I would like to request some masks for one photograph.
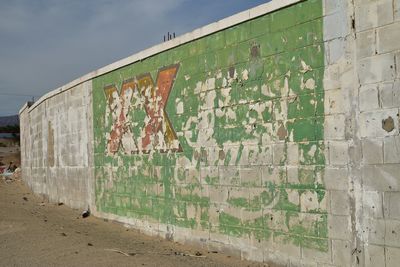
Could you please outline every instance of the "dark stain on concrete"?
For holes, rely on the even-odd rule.
[[[285,125],[281,125],[278,130],[277,133],[277,134],[279,138],[279,140],[284,140],[287,136],[288,133],[284,126]]]
[[[392,117],[390,116],[386,119],[382,120],[382,127],[385,131],[390,132],[394,130],[394,121]]]
[[[234,65],[233,67],[232,65],[229,69],[229,77],[232,78],[234,77],[235,69]]]

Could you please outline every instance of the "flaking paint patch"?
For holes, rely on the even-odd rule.
[[[322,72],[313,69],[311,65],[323,64],[323,46],[306,44],[307,54],[297,50],[280,50],[293,42],[293,38],[306,42],[310,30],[321,29],[321,19],[310,22],[316,25],[298,32],[303,36],[292,36],[284,30],[277,39],[271,39],[269,33],[263,32],[264,41],[258,41],[256,50],[253,41],[236,43],[231,47],[218,43],[221,39],[210,36],[115,71],[94,80],[95,148],[95,158],[102,162],[103,171],[96,170],[96,205],[100,211],[121,216],[155,221],[159,223],[218,233],[245,238],[254,237],[264,240],[284,232],[286,237],[276,240],[323,251],[328,250],[327,239],[327,227],[324,189],[321,178],[325,163],[321,139],[323,124],[319,117],[323,112],[316,107],[323,101]],[[165,111],[177,137],[170,145],[182,145],[182,151],[170,150],[163,154],[155,148],[147,147],[148,153],[143,153],[142,142],[137,142],[140,152],[132,155],[119,152],[112,155],[104,155],[111,125],[118,118],[106,109],[106,101],[98,91],[107,84],[121,84],[125,79],[149,72],[151,77],[155,77],[158,67],[177,63],[181,66],[170,92],[169,100],[165,105]],[[151,98],[150,104],[156,106],[162,100],[158,97],[152,98],[152,86],[146,86],[143,95],[134,90],[127,117],[132,130],[132,135],[144,138],[147,134],[139,129],[143,122],[148,125],[152,120],[145,114],[146,98]],[[289,144],[298,144],[296,148],[299,164],[295,183],[289,183],[285,166],[289,164],[288,159]],[[223,180],[222,167],[241,170],[259,168],[272,166],[275,171],[267,174],[255,171],[243,176]],[[163,139],[163,135],[169,128],[162,123],[157,135],[151,136],[150,143]],[[293,19],[298,19],[302,6],[294,5],[291,12]],[[249,24],[243,23],[237,27],[237,32],[245,31]],[[280,53],[263,54],[272,46]],[[156,122],[167,120],[165,114],[160,114]],[[202,175],[215,169],[219,170],[216,175]],[[237,52],[233,55],[226,53],[229,49]],[[232,187],[240,191],[233,194]],[[267,209],[271,214],[262,213]],[[304,27],[301,23],[295,27]],[[129,195],[129,202],[124,196]]]

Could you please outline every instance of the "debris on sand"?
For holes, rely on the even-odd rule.
[[[23,197],[24,202],[25,201],[28,201],[28,198],[27,197]]]
[[[111,251],[124,255],[130,257],[128,256],[132,256],[131,255],[120,250],[116,249],[106,249],[104,250]]]
[[[90,210],[88,209],[89,210],[85,210],[82,214],[82,218],[86,218],[90,216]]]

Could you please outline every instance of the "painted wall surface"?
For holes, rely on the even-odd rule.
[[[96,206],[98,211],[155,222],[229,236],[252,239],[256,242],[265,242],[272,239],[276,242],[324,251],[328,251],[326,193],[322,179],[325,165],[324,144],[324,90],[323,86],[324,60],[322,1],[309,1],[255,19],[162,53],[93,79],[94,148],[96,191]]]
[[[122,222],[147,234],[160,236],[177,242],[194,244],[253,260],[278,263],[287,266],[397,266],[400,259],[400,151],[399,146],[400,82],[400,2],[396,0],[277,0],[204,27],[100,69],[47,94],[31,107],[25,106],[20,110],[22,171],[23,178],[34,192],[78,208],[91,208],[93,215]]]

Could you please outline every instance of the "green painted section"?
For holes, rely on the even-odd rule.
[[[101,212],[239,237],[287,243],[323,251],[328,251],[326,196],[322,178],[325,164],[324,147],[324,90],[323,86],[324,58],[322,0],[308,0],[164,52],[93,79],[94,148],[95,152],[96,206]],[[155,83],[160,69],[179,63],[179,68],[171,89],[165,110],[182,150],[178,152],[171,150],[165,151],[155,148],[149,153],[128,153],[122,148],[115,154],[107,153],[107,141],[115,120],[107,101],[104,88],[113,84],[119,91],[124,80],[150,73]],[[140,97],[132,97],[126,125],[132,131],[132,142],[140,143],[148,115]],[[123,140],[123,148],[129,144],[129,140]]]

